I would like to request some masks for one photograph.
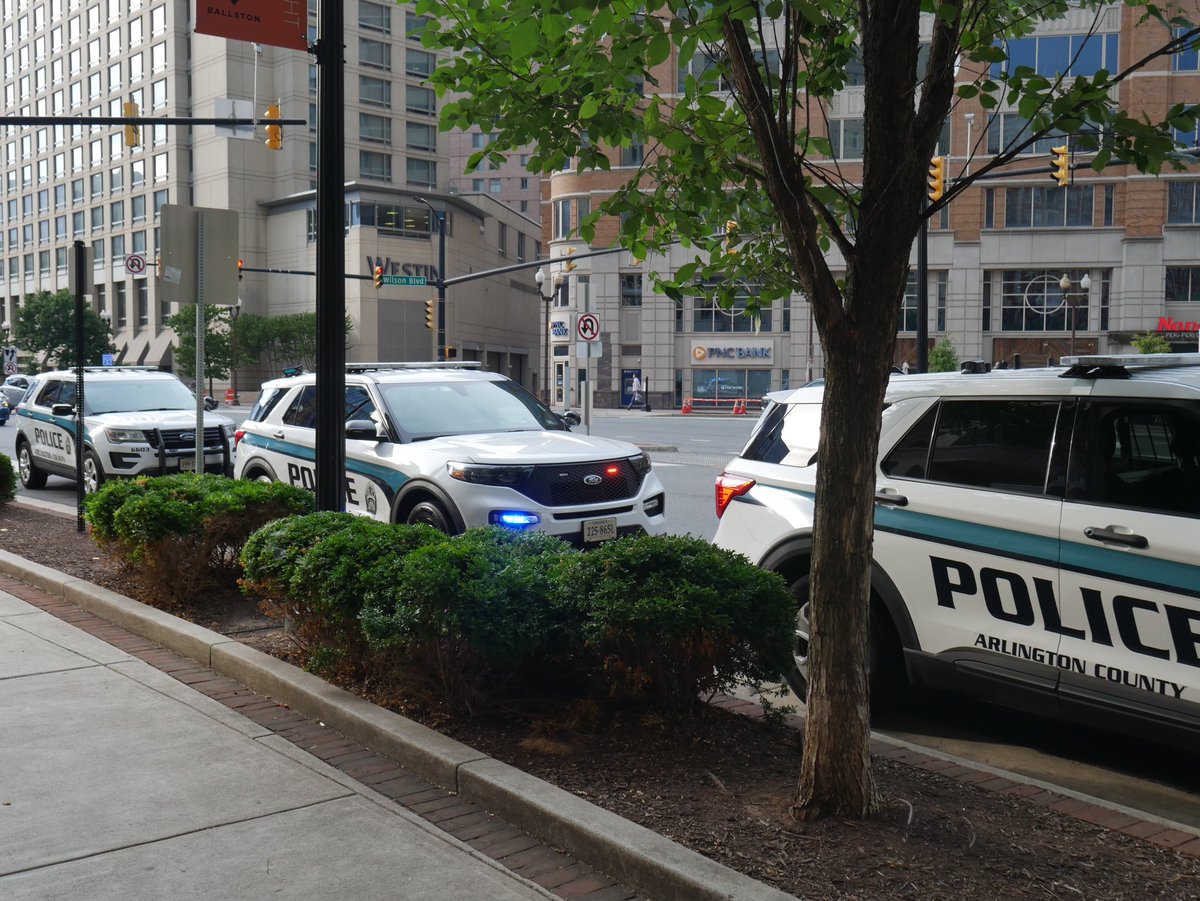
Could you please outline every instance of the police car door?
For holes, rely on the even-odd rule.
[[[1082,403],[1071,459],[1070,485],[1062,519],[1062,653],[1081,664],[1064,674],[1060,690],[1065,714],[1085,720],[1126,716],[1141,724],[1157,717],[1200,731],[1200,504],[1200,405],[1194,400],[1147,399],[1099,399]]]
[[[930,682],[953,680],[955,689],[1003,701],[1014,686],[1023,692],[1022,706],[1044,714],[1057,714],[1056,696],[1058,636],[1055,632],[1060,499],[1047,492],[1051,453],[1061,407],[1057,398],[944,398],[932,405],[883,459],[876,506],[875,559],[901,594],[921,648],[910,660],[919,677],[922,669]]]
[[[55,404],[75,405],[75,385],[73,381],[50,380],[41,388],[30,412],[33,419],[31,434],[33,456],[48,470],[73,477],[75,472],[75,416],[54,416],[51,410]]]
[[[300,388],[287,403],[278,423],[268,424],[268,434],[272,440],[269,450],[265,454],[280,480],[315,491],[316,487],[315,462],[315,433],[317,413],[316,385],[305,385]]]
[[[348,436],[346,444],[346,502],[348,511],[365,515],[385,522],[390,521],[392,506],[396,491],[403,477],[390,463],[390,450],[393,446],[390,442]],[[377,430],[383,425],[376,403],[365,385],[347,384],[344,409],[346,423],[372,423]]]

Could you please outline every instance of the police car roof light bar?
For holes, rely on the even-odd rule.
[[[360,372],[376,370],[415,369],[471,369],[478,368],[482,365],[480,361],[429,361],[425,362],[411,361],[404,361],[400,362],[362,362],[346,363],[346,372]]]
[[[1059,377],[1066,378],[1129,378],[1129,369],[1168,369],[1185,367],[1200,366],[1200,353],[1178,353],[1171,354],[1090,355],[1061,357],[1060,363],[1068,368]]]
[[[166,372],[157,366],[151,365],[121,365],[117,366],[83,366],[84,372],[109,372],[116,371],[139,372]],[[67,367],[67,371],[73,370],[75,367]]]

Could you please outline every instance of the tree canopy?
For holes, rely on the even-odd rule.
[[[50,368],[68,368],[75,365],[75,299],[66,289],[55,293],[43,291],[27,295],[25,302],[17,311],[11,340],[15,346],[34,356],[33,371],[41,371]],[[113,347],[105,324],[89,304],[85,302],[83,312],[84,336],[84,363],[88,365],[100,365],[104,354],[112,352]]]
[[[417,12],[431,17],[422,40],[449,52],[432,79],[446,96],[442,127],[479,127],[491,141],[472,157],[472,166],[535,143],[528,168],[548,174],[564,167],[607,172],[614,192],[579,224],[579,237],[591,243],[600,217],[620,217],[620,242],[651,266],[665,294],[708,293],[728,304],[746,283],[756,286],[759,303],[800,292],[811,306],[827,364],[809,586],[809,690],[803,763],[794,810],[797,816],[863,816],[878,806],[870,766],[866,671],[874,485],[880,417],[914,240],[922,224],[974,182],[1010,164],[1040,140],[1067,135],[1097,170],[1119,162],[1149,173],[1190,160],[1175,144],[1172,130],[1195,131],[1197,106],[1175,102],[1151,115],[1119,106],[1120,84],[1155,61],[1197,45],[1192,0],[1188,15],[1132,0],[1144,36],[1119,72],[1114,64],[1078,76],[1046,73],[1008,60],[1008,40],[1031,34],[1041,21],[1071,17],[1090,36],[1097,34],[1111,4],[980,0],[955,4],[902,0],[714,0],[702,3],[668,0],[651,8],[624,0],[417,0]],[[1024,123],[986,160],[970,147],[975,166],[953,177],[942,198],[926,204],[926,172],[950,114],[973,108],[989,119],[1012,114]],[[838,160],[826,126],[839,93],[853,82],[863,97],[861,163]],[[692,254],[685,263],[668,270],[662,257],[676,242]]]

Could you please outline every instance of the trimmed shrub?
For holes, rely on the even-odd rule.
[[[6,503],[14,500],[16,492],[17,476],[11,458],[4,454],[0,454],[0,503]]]
[[[364,643],[358,619],[367,592],[391,585],[400,563],[412,550],[449,539],[444,533],[425,525],[393,525],[346,513],[323,512],[269,523],[249,538],[243,551],[243,589],[267,598],[262,608],[270,615],[288,617],[295,637],[310,655],[310,668],[322,661],[338,661],[361,665]]]
[[[241,571],[240,553],[247,538],[267,521],[312,510],[314,501],[312,493],[287,484],[235,481],[216,475],[188,474],[110,481],[85,501],[85,513],[96,541],[138,577],[154,597],[175,605],[184,604],[205,592],[234,589]]]
[[[692,710],[700,696],[730,690],[740,681],[777,681],[790,664],[796,605],[781,576],[757,568],[746,559],[696,538],[675,536],[636,536],[609,542],[587,553],[565,559],[558,572],[559,592],[577,608],[582,639],[598,659],[599,671],[613,697],[648,699],[671,712]]]
[[[561,679],[557,661],[568,648],[563,644],[572,611],[556,602],[555,568],[578,552],[557,538],[540,533],[519,533],[495,527],[474,528],[456,537],[416,549],[394,566],[379,567],[370,573],[375,582],[362,613],[363,631],[372,648],[381,652],[398,651],[416,673],[428,677],[450,705],[469,708],[476,699],[497,697],[504,689],[530,673],[534,662],[539,676]]]

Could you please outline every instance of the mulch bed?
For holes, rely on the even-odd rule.
[[[435,728],[742,872],[801,897],[829,899],[919,899],[925,901],[972,899],[1195,899],[1200,897],[1200,860],[1115,831],[1089,825],[1028,800],[988,790],[887,759],[876,758],[874,772],[886,806],[879,815],[865,822],[829,820],[799,825],[787,815],[801,765],[798,733],[776,722],[733,715],[711,707],[683,725],[650,716],[580,708],[539,718],[531,707],[460,719],[423,717]],[[0,507],[0,549],[136,598],[139,590],[70,519],[15,503]],[[189,619],[294,662],[297,651],[277,625],[259,613],[253,601],[233,596],[213,599],[181,613]],[[395,703],[406,715],[419,716],[421,711]]]

